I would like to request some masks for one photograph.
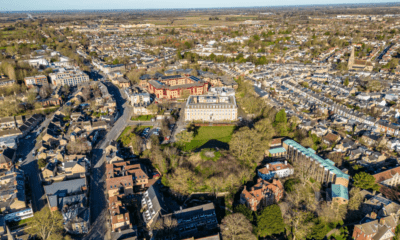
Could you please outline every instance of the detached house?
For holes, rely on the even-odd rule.
[[[264,168],[258,170],[258,176],[264,180],[269,180],[273,178],[282,178],[287,177],[293,174],[294,172],[294,168],[289,164],[288,164],[286,160],[284,163],[279,162],[275,162],[267,164]]]
[[[271,205],[280,201],[283,196],[284,190],[282,183],[279,180],[273,179],[272,183],[259,178],[256,185],[252,187],[249,192],[245,187],[241,194],[240,199],[240,204],[244,204],[248,207],[253,211],[256,211],[263,207]]]

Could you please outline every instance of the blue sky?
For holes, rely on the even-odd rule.
[[[241,0],[200,0],[195,1],[187,0],[0,0],[0,11],[53,10],[72,10],[95,9],[152,9],[175,8],[202,8],[225,7],[238,7],[261,6],[292,5],[326,4],[353,3],[368,3],[391,2],[398,2],[398,0],[385,0],[381,1],[371,0],[284,0],[280,1],[272,0],[249,0],[245,1]]]

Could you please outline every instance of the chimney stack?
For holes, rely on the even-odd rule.
[[[384,225],[385,223],[385,218],[382,218],[379,220],[381,225]]]
[[[287,165],[287,160],[285,160],[285,165]]]
[[[253,188],[252,186],[251,191],[254,191],[254,187]]]
[[[266,165],[267,169],[269,169],[269,164]]]
[[[376,219],[377,215],[375,212],[372,212],[370,215],[371,220],[372,219]]]

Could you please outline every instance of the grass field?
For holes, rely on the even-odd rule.
[[[143,121],[149,121],[156,116],[152,115],[140,115],[142,116],[132,117],[131,120],[134,121],[140,121],[138,120]]]
[[[213,126],[207,127],[201,126],[203,127],[199,127],[197,135],[194,137],[192,141],[185,143],[181,143],[181,149],[185,151],[188,151],[197,149],[201,147],[221,147],[218,145],[226,145],[231,139],[234,128],[234,126]],[[212,146],[205,146],[205,145],[212,140]]]

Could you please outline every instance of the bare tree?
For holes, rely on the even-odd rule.
[[[239,213],[235,213],[225,217],[222,221],[222,227],[221,227],[223,239],[242,240],[253,240],[257,239],[252,233],[253,226],[250,222],[243,214]]]

